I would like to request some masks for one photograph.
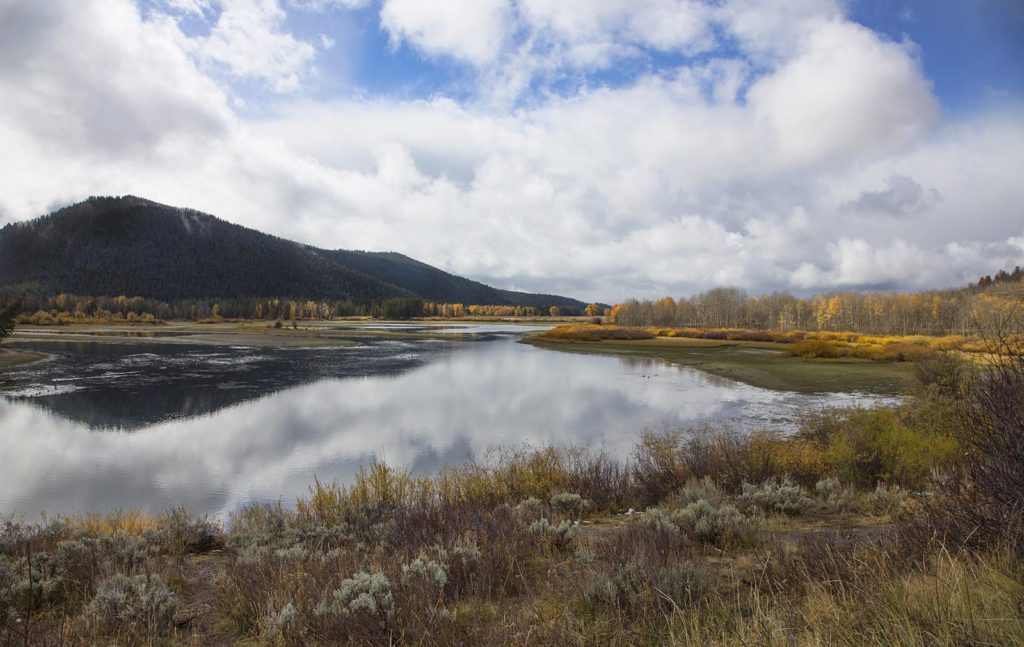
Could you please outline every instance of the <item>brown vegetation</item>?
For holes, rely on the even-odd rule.
[[[646,330],[642,329],[590,324],[573,324],[560,326],[536,335],[536,339],[551,341],[571,341],[594,342],[606,340],[634,340],[653,339],[656,335]]]

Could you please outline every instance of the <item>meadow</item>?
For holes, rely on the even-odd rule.
[[[982,343],[959,338],[953,344],[949,339],[920,336],[879,338],[850,333],[804,332],[777,333],[772,331],[733,329],[643,328],[588,324],[570,324],[528,337],[525,342],[556,350],[657,358],[758,387],[807,393],[855,391],[886,394],[908,393],[914,386],[914,363],[948,350],[958,352],[984,348]]]

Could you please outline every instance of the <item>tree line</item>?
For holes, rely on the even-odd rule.
[[[51,297],[25,296],[20,300],[24,305],[20,319],[22,323],[48,324],[81,321],[109,321],[148,322],[166,320],[189,320],[198,321],[224,319],[277,320],[325,320],[341,317],[366,317],[403,320],[418,317],[462,318],[466,316],[523,317],[551,314],[550,309],[540,310],[533,306],[521,306],[427,302],[422,299],[398,297],[366,302],[355,302],[351,300],[302,300],[279,298],[180,299],[171,302],[137,296],[85,296],[69,294],[60,294]]]
[[[906,293],[847,291],[825,293],[803,298],[784,292],[752,297],[737,287],[721,287],[705,291],[690,298],[647,300],[630,299],[611,308],[610,317],[617,324],[627,326],[645,326],[715,328],[742,328],[784,331],[797,330],[847,331],[880,334],[925,334],[929,335],[968,334],[980,322],[1000,320],[1019,308],[1024,297],[1024,274],[1019,266],[1012,272],[1001,272],[994,278],[986,277],[968,288]]]

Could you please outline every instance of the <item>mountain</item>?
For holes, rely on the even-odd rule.
[[[46,296],[63,293],[95,296],[116,295],[141,296],[165,301],[241,297],[283,297],[309,299],[350,300],[361,303],[399,297],[468,304],[582,307],[583,303],[562,297],[505,291],[459,277],[399,254],[320,249],[259,232],[194,210],[173,207],[131,196],[119,197],[95,197],[30,221],[10,224],[0,229],[0,287]]]
[[[385,282],[402,288],[430,301],[453,303],[499,305],[529,305],[546,308],[552,305],[571,308],[581,308],[586,305],[574,299],[554,295],[525,293],[495,288],[482,283],[454,275],[401,254],[393,252],[369,252],[338,249],[340,250],[315,250],[320,255],[339,264],[375,277]]]

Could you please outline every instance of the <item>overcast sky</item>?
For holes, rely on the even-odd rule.
[[[629,296],[682,296],[718,285],[739,285],[754,293],[845,288],[914,289],[959,285],[1024,260],[1024,3],[1017,0],[331,0],[0,0],[0,223],[29,219],[91,195],[131,194],[211,213],[237,223],[318,246],[398,251],[460,274],[501,286],[614,302]]]

